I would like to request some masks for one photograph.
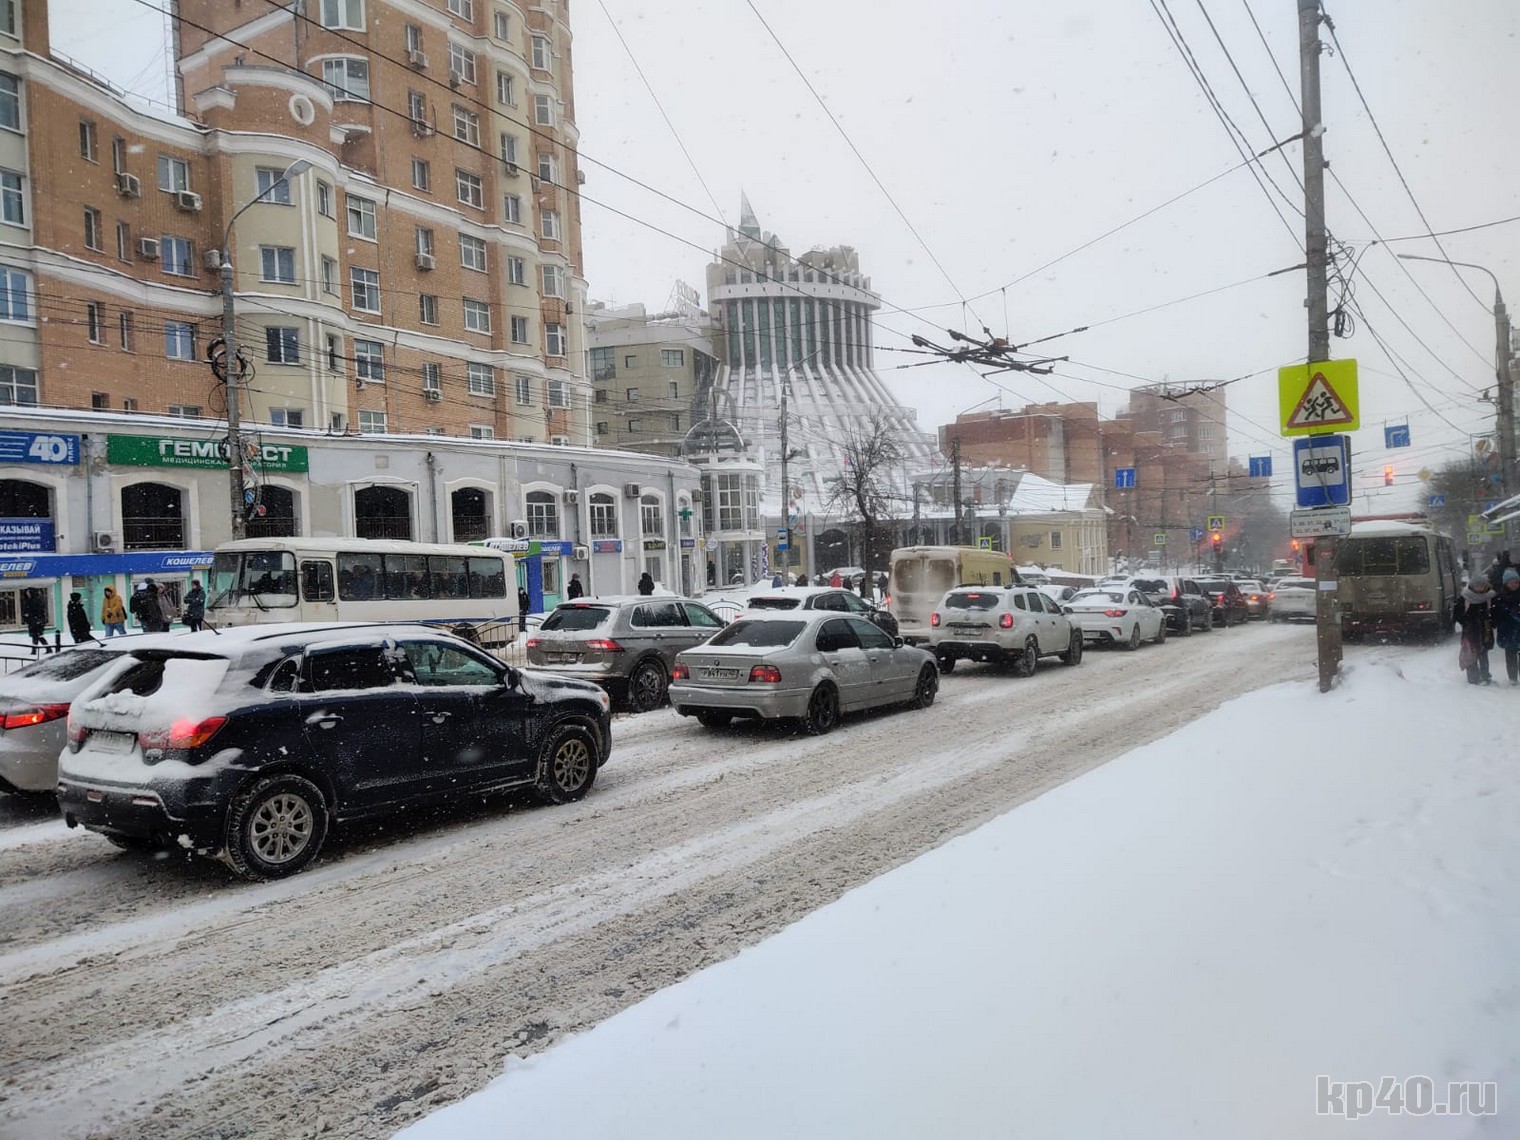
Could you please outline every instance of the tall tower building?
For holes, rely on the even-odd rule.
[[[0,372],[0,402],[220,417],[226,406],[205,362],[207,345],[221,330],[220,251],[231,251],[238,336],[254,368],[240,411],[248,423],[373,433],[412,432],[589,444],[589,402],[581,312],[584,296],[570,36],[566,0],[531,0],[523,6],[479,0],[317,0],[287,6],[180,0],[173,17],[178,115],[144,112],[104,82],[50,49],[45,0],[0,4],[0,255],[6,372]]]

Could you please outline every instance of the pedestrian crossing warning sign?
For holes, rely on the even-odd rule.
[[[1279,370],[1280,433],[1285,436],[1305,435],[1321,432],[1350,431],[1359,428],[1357,369],[1356,360],[1342,360],[1290,366]]]

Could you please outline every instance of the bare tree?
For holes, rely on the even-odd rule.
[[[877,409],[859,426],[848,430],[842,447],[845,469],[831,481],[832,490],[828,500],[829,508],[857,522],[862,566],[874,580],[876,574],[885,570],[892,545],[891,538],[902,508],[911,498],[904,493],[906,455],[900,438],[898,426],[887,412]]]

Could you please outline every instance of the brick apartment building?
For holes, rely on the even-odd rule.
[[[205,363],[208,344],[221,333],[218,255],[229,229],[239,337],[254,367],[240,410],[250,424],[370,433],[407,432],[580,444],[591,442],[581,309],[584,297],[570,37],[565,0],[531,0],[531,7],[481,0],[313,0],[303,8],[181,0],[174,14],[179,114],[144,112],[102,81],[51,52],[46,0],[0,3],[0,403],[218,418],[225,415],[225,396]],[[279,177],[297,161],[308,165],[284,183]]]

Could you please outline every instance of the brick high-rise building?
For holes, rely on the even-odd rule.
[[[313,0],[305,6],[238,5],[212,0],[180,0],[174,19],[179,114],[147,113],[96,77],[51,52],[45,0],[0,3],[0,402],[220,417],[226,400],[205,362],[207,345],[222,332],[217,255],[226,242],[233,264],[239,336],[255,368],[241,410],[249,423],[368,432],[404,431],[583,444],[590,442],[582,310],[584,298],[570,38],[565,0],[534,0],[524,7],[471,0]],[[284,183],[279,175],[298,161],[310,166]]]

